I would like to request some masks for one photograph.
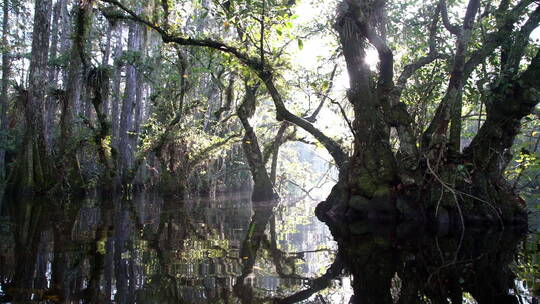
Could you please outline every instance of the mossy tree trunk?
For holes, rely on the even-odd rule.
[[[353,129],[355,141],[354,152],[348,163],[348,168],[326,203],[318,211],[339,217],[348,214],[354,218],[383,216],[437,219],[447,221],[458,218],[462,225],[466,222],[523,222],[527,219],[516,197],[507,185],[503,175],[504,169],[510,160],[509,150],[520,128],[520,120],[533,111],[538,102],[538,94],[534,88],[539,86],[540,57],[538,52],[525,70],[520,71],[519,66],[530,32],[539,25],[540,12],[538,8],[530,14],[526,23],[515,33],[516,37],[509,45],[501,60],[501,74],[494,82],[487,108],[487,120],[464,153],[460,153],[461,121],[461,102],[464,84],[476,66],[486,58],[491,51],[503,43],[503,38],[487,43],[479,50],[469,51],[469,43],[480,1],[470,0],[462,24],[458,26],[449,25],[444,1],[440,2],[435,11],[430,28],[429,54],[405,67],[400,77],[394,77],[393,53],[386,42],[384,18],[385,1],[344,1],[343,12],[338,17],[335,27],[339,33],[350,80],[349,99],[354,108],[355,118]],[[456,36],[457,48],[453,56],[448,86],[435,115],[420,141],[410,132],[412,120],[401,100],[401,93],[411,75],[419,68],[442,56],[435,50],[436,30],[441,15],[445,26]],[[380,60],[377,73],[370,71],[365,61],[365,49],[370,44],[377,49]],[[502,23],[506,25],[500,31],[509,27],[511,32],[526,6],[517,5]],[[389,134],[394,127],[399,139],[399,150],[394,153],[390,147]]]
[[[27,91],[21,90],[18,102],[23,103],[25,119],[25,127],[22,144],[17,158],[17,162],[11,176],[9,192],[18,194],[25,193],[30,194],[47,190],[54,180],[54,176],[49,152],[46,146],[44,122],[44,111],[46,100],[46,91],[48,80],[47,69],[52,5],[52,0],[37,1],[35,7],[34,24],[29,77],[29,86]]]

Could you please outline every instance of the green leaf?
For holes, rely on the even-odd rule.
[[[303,41],[300,39],[297,40],[298,46],[298,47],[301,51],[303,48]]]

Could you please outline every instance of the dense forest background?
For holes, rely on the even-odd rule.
[[[441,206],[463,216],[461,208],[478,211],[491,220],[512,220],[527,197],[532,203],[538,195],[540,139],[538,101],[539,59],[537,33],[540,11],[535,1],[389,1],[301,3],[294,1],[176,1],[56,0],[30,1],[2,0],[2,80],[0,94],[0,178],[7,194],[84,194],[92,191],[129,193],[137,189],[156,189],[165,194],[212,194],[253,189],[253,200],[271,199],[287,189],[306,195],[329,181],[338,182],[322,211],[352,209],[361,215],[372,211],[416,217],[418,209],[438,213]],[[429,201],[423,206],[398,202],[396,196]]]
[[[322,181],[320,176],[308,177],[304,172],[320,171],[321,176],[332,169],[324,158],[314,162],[318,168],[304,162],[314,153],[297,145],[285,152],[279,168],[276,151],[286,142],[302,142],[314,147],[314,142],[299,134],[289,124],[275,122],[267,98],[257,87],[251,76],[232,60],[215,51],[196,47],[181,47],[163,43],[161,37],[149,28],[123,15],[105,3],[78,1],[37,2],[29,1],[5,1],[3,7],[4,12],[2,106],[2,144],[0,169],[3,185],[9,184],[11,192],[30,193],[83,193],[93,189],[109,191],[127,191],[131,187],[157,188],[169,194],[182,193],[185,187],[190,187],[189,192],[210,195],[221,192],[250,190],[249,168],[240,145],[242,126],[236,115],[236,109],[246,98],[244,88],[249,87],[252,93],[246,103],[249,118],[257,112],[255,124],[266,163],[272,166],[273,181],[279,180],[280,187],[292,187],[301,192],[307,189],[308,181],[313,186]],[[185,28],[195,32],[232,31],[232,26],[213,20],[208,14],[209,8],[218,3],[197,3],[190,11],[180,10],[174,14],[190,16]],[[138,13],[152,14],[157,3],[136,3]]]

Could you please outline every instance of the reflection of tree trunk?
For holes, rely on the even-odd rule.
[[[253,283],[249,281],[255,279],[251,277],[253,274],[253,269],[261,243],[266,238],[265,233],[266,227],[273,213],[273,209],[276,205],[276,201],[272,202],[269,202],[264,205],[254,207],[255,212],[248,227],[246,236],[242,243],[240,251],[240,257],[242,260],[242,274],[237,279],[234,289],[235,294],[240,298],[242,303],[253,303],[254,301],[253,287],[248,285]]]
[[[116,218],[115,235],[114,262],[114,266],[116,282],[116,291],[115,302],[122,304],[127,303],[128,273],[127,258],[123,254],[127,253],[126,248],[126,243],[128,239],[129,228],[128,227],[128,211],[123,209],[124,203],[117,206],[115,220]]]
[[[53,248],[53,258],[51,268],[51,289],[59,294],[64,299],[68,299],[73,290],[72,287],[72,276],[68,276],[71,270],[71,264],[73,261],[73,252],[68,250],[68,248],[73,248],[74,243],[71,233],[76,222],[77,214],[79,213],[80,207],[74,203],[69,201],[67,202],[63,202],[64,207],[69,204],[74,204],[74,205],[67,208],[55,208],[55,213],[62,215],[56,221],[52,223],[53,227],[53,237],[54,241]]]
[[[46,210],[44,208],[45,201],[37,201],[27,200],[18,202],[18,204],[10,206],[10,211],[14,226],[15,252],[15,272],[13,278],[14,293],[13,296],[16,301],[25,302],[30,300],[30,296],[34,287],[34,275],[36,268],[38,250],[42,234],[41,232],[47,220]]]
[[[276,299],[273,303],[280,304],[291,304],[300,302],[309,298],[314,294],[324,289],[329,287],[333,279],[334,279],[341,275],[344,265],[340,253],[338,253],[333,263],[322,276],[312,280],[309,288],[298,292],[291,295],[282,299]]]
[[[45,290],[47,287],[47,271],[49,260],[49,250],[48,246],[51,241],[50,237],[52,236],[52,231],[48,230],[42,230],[39,244],[38,248],[37,259],[36,271],[35,288],[39,290]],[[45,227],[39,227],[43,229]]]
[[[106,298],[108,303],[111,299],[112,291],[112,282],[114,262],[114,242],[112,237],[108,237],[106,243],[105,247],[106,253],[104,265],[104,292],[103,290],[105,300]]]
[[[499,233],[480,230],[467,231],[460,235],[436,235],[426,231],[420,226],[390,226],[371,222],[349,225],[342,223],[330,227],[338,243],[340,255],[343,259],[345,268],[352,273],[354,293],[351,303],[395,303],[404,304],[421,302],[438,303],[462,303],[464,292],[470,293],[478,303],[517,303],[516,295],[510,294],[514,287],[515,276],[509,266],[514,259],[516,247],[522,239],[522,232],[509,229]]]
[[[101,206],[101,213],[100,222],[95,234],[95,239],[92,245],[91,258],[91,265],[90,276],[87,287],[89,299],[89,303],[98,303],[109,302],[110,296],[110,277],[108,282],[107,279],[107,272],[105,276],[105,289],[103,293],[101,293],[101,277],[105,269],[108,255],[113,252],[108,252],[109,248],[105,245],[109,242],[109,236],[113,227],[113,210],[114,212],[112,201],[108,200],[103,200]]]

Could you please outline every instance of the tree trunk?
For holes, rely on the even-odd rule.
[[[122,70],[123,67],[116,62],[114,65],[115,74],[114,75],[113,86],[112,90],[113,98],[111,109],[112,135],[113,139],[112,140],[113,147],[118,151],[119,135],[119,123],[120,119],[119,112],[119,106],[121,102],[121,92]],[[115,36],[116,44],[114,54],[114,58],[121,58],[123,51],[123,47],[122,40],[123,30],[122,26],[118,25],[115,31]]]
[[[256,100],[256,94],[258,86],[253,87],[253,86],[246,85],[246,92],[244,101],[237,111],[237,114],[245,130],[245,134],[242,142],[242,146],[251,171],[254,183],[252,195],[252,201],[256,202],[273,200],[277,198],[272,182],[266,170],[264,161],[256,135],[248,120],[249,116],[253,115]]]
[[[289,122],[283,122],[280,126],[280,127],[275,138],[273,143],[272,156],[271,169],[270,174],[270,178],[275,188],[276,186],[276,180],[277,170],[279,151],[280,148],[283,143],[283,139],[285,132],[289,126]]]
[[[79,144],[74,141],[74,116],[80,112],[81,96],[83,89],[83,78],[87,71],[89,61],[86,48],[89,38],[92,14],[92,2],[87,2],[81,1],[73,8],[74,16],[73,41],[71,47],[69,65],[67,74],[66,95],[61,101],[62,108],[60,122],[61,135],[60,140],[60,154],[62,157],[62,175],[64,178],[64,184],[70,185],[73,192],[78,192],[82,191],[84,182],[81,174],[77,157],[77,148]]]
[[[47,97],[45,109],[45,129],[47,148],[48,152],[51,153],[53,145],[54,125],[55,115],[57,110],[55,97],[51,95]],[[57,1],[53,7],[53,11],[51,35],[51,43],[49,55],[50,61],[56,60],[58,55],[58,48],[60,25],[60,20],[62,11],[63,1]],[[51,87],[56,88],[58,81],[58,68],[55,66],[50,66],[48,71],[49,83]]]
[[[397,164],[389,143],[389,128],[383,117],[384,110],[389,106],[381,94],[373,89],[376,85],[371,78],[371,71],[365,60],[366,55],[365,48],[368,39],[364,30],[360,28],[356,21],[349,17],[345,17],[336,23],[336,27],[339,33],[350,81],[350,88],[347,93],[348,100],[353,106],[355,117],[353,124],[354,132],[354,152],[349,164],[349,178],[348,182],[351,196],[361,196],[369,199],[377,196],[381,197],[388,196],[392,184],[396,182],[397,172]],[[367,23],[371,16],[366,16],[360,22]],[[353,8],[359,10],[368,8]],[[381,87],[388,85],[384,82]],[[391,79],[385,81],[391,83]]]
[[[109,62],[111,53],[113,33],[116,25],[110,22],[108,24],[107,30],[107,34],[106,43],[103,55],[102,61],[102,65],[105,69],[105,67],[109,67]],[[106,117],[110,118],[110,94],[106,95],[108,96],[104,96],[104,100],[101,106],[100,105],[101,111],[105,116]]]
[[[6,151],[3,145],[6,141],[7,123],[8,97],[8,92],[10,73],[10,66],[8,48],[9,22],[9,0],[3,0],[3,11],[2,34],[2,44],[6,51],[2,52],[2,81],[0,85],[0,143],[2,143],[2,147],[0,147],[0,181],[4,181],[6,172],[5,163],[5,157]]]
[[[27,94],[22,93],[21,100],[24,104],[26,121],[25,132],[21,149],[17,159],[17,165],[10,181],[11,188],[10,192],[15,193],[33,193],[45,190],[51,185],[53,171],[51,168],[52,164],[49,160],[49,154],[46,148],[44,122],[44,108],[46,101],[46,90],[48,81],[47,72],[48,57],[50,30],[50,23],[52,4],[52,0],[45,0],[36,2],[35,10],[33,36],[32,43],[32,57],[29,70],[29,86]]]
[[[120,142],[119,148],[120,156],[120,165],[119,167],[121,179],[123,184],[127,182],[127,178],[133,166],[133,158],[136,142],[136,136],[132,132],[134,131],[133,114],[136,101],[137,91],[137,70],[135,58],[139,56],[140,46],[140,26],[136,23],[130,23],[128,41],[128,51],[133,55],[126,68],[126,83],[125,94],[122,106],[122,110],[120,122],[119,138]]]

